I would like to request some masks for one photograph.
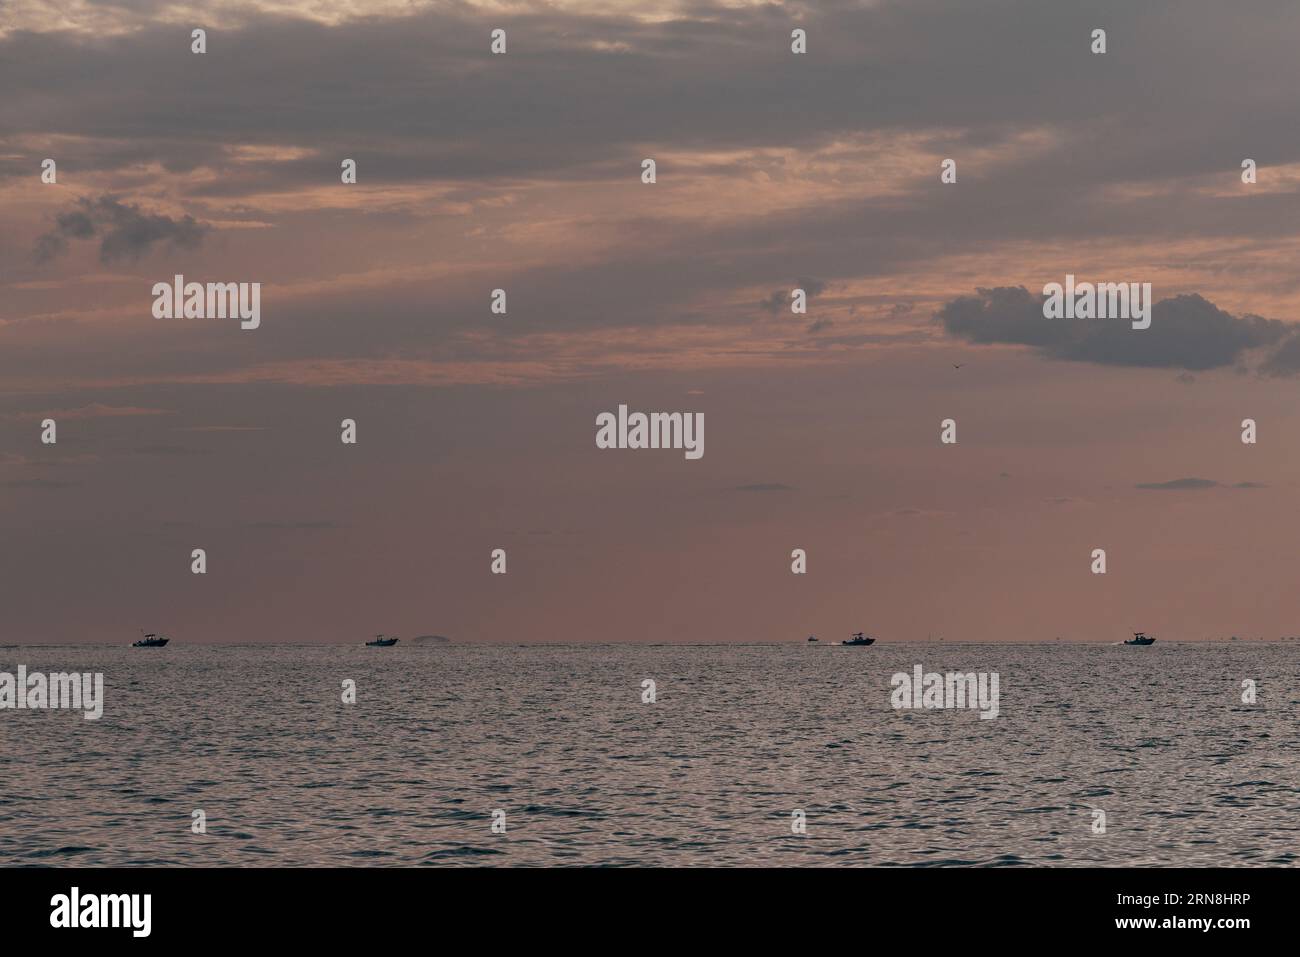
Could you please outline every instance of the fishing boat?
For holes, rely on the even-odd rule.
[[[873,637],[866,637],[862,631],[854,634],[850,640],[841,641],[841,645],[846,646],[868,646],[874,643],[876,639]]]
[[[365,642],[366,646],[381,647],[389,647],[394,645],[400,640],[396,637],[386,638],[381,634],[377,634],[374,640]]]
[[[814,636],[809,636],[807,640],[809,642],[818,642],[818,639]]]
[[[132,647],[145,647],[150,648],[159,647],[164,647],[170,641],[167,637],[153,633],[146,633],[142,631],[142,638],[132,643]]]
[[[1124,641],[1124,645],[1145,646],[1153,644],[1156,639],[1153,637],[1148,637],[1142,632],[1135,632],[1133,639]]]

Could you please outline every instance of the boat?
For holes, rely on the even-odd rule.
[[[394,645],[400,640],[396,637],[386,638],[381,634],[377,634],[374,640],[365,642],[366,646],[383,647],[389,647]]]
[[[170,641],[167,637],[153,633],[144,633],[142,630],[142,638],[132,643],[132,647],[163,647]]]
[[[818,642],[818,640],[815,636],[811,636],[806,640],[809,642]]]
[[[861,631],[854,634],[850,640],[842,641],[840,645],[847,646],[868,646],[874,643],[876,639],[872,637],[865,636]]]
[[[1142,632],[1135,632],[1133,639],[1124,641],[1124,645],[1145,646],[1153,644],[1156,639],[1153,637],[1148,637]]]

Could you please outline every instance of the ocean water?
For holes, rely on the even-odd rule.
[[[837,865],[1291,865],[1300,853],[1300,646],[1282,643],[1185,644],[1161,641],[1149,648],[1072,644],[1010,645],[881,643],[867,649],[823,646],[444,646],[400,644],[392,649],[328,646],[0,647],[0,670],[104,672],[105,716],[88,722],[77,711],[0,711],[0,865]],[[1001,713],[991,721],[970,710],[893,710],[890,676],[920,664],[928,671],[998,672]],[[1242,679],[1257,681],[1258,703],[1241,703]],[[343,679],[356,681],[357,703],[341,703]],[[205,812],[207,833],[191,833],[193,810]],[[791,833],[794,810],[806,814],[806,834]],[[643,703],[643,680],[655,681],[656,701]],[[1094,833],[1094,808],[1106,814],[1106,833]],[[496,810],[504,811],[505,834],[490,828]]]

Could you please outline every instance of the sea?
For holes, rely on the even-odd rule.
[[[391,648],[327,645],[188,645],[175,641],[162,650],[104,646],[0,646],[0,672],[99,672],[104,676],[103,717],[93,721],[74,711],[0,709],[0,865],[327,866],[1172,866],[1295,865],[1300,846],[1300,645],[1282,642],[1165,643],[1144,648],[1094,643],[882,643],[856,648],[832,644],[580,645],[399,644]],[[894,708],[895,674],[910,674],[924,672],[998,675],[998,714],[989,719],[973,708]]]

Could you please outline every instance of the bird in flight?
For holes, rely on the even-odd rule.
[[[959,369],[965,364],[955,364],[953,365],[954,369]]]

